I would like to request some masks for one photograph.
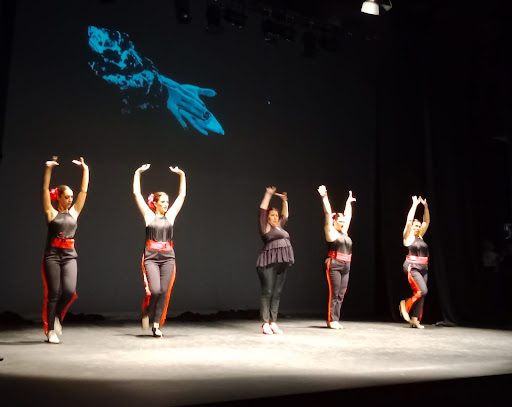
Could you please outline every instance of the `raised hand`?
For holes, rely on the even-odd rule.
[[[352,203],[350,202],[355,202],[356,200],[356,199],[354,196],[353,198],[352,191],[349,191],[349,197],[347,198],[347,202]]]
[[[150,164],[145,164],[143,165],[136,170],[136,172],[140,173],[144,172],[150,168]]]
[[[46,161],[46,167],[53,168],[51,167],[57,166],[60,164],[57,162],[58,156],[54,156],[53,155],[52,160]]]
[[[412,197],[413,205],[417,205],[421,202],[420,201],[417,196],[414,196]]]
[[[426,198],[421,198],[421,197],[419,198],[420,202],[424,205],[427,205],[427,201]]]
[[[326,186],[322,185],[317,188],[319,189],[317,189],[321,197],[322,197],[326,196],[327,192]]]
[[[266,189],[266,193],[269,193],[270,195],[274,195],[274,194],[276,191],[276,187],[272,186],[273,187],[267,187]]]
[[[174,167],[170,166],[169,168],[172,172],[182,175],[184,175],[184,171],[180,169],[180,168],[176,166]]]
[[[274,196],[275,195],[279,197],[284,201],[287,201],[287,192],[280,193],[274,192]]]
[[[84,169],[88,169],[88,167],[85,163],[83,157],[80,157],[80,160],[72,160],[72,164],[73,163],[76,165],[80,166]]]

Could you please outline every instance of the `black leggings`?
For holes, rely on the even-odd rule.
[[[45,255],[43,262],[43,275],[47,289],[47,295],[45,300],[46,304],[43,317],[48,322],[48,330],[53,330],[56,315],[62,321],[68,306],[75,299],[77,278],[77,263],[76,258],[66,258],[65,256],[51,255]]]
[[[329,290],[328,313],[327,320],[328,322],[339,321],[341,312],[341,308],[348,285],[349,282],[350,262],[346,262],[335,259],[328,258],[326,261],[326,273]]]
[[[168,295],[172,289],[172,285],[174,281],[175,265],[175,261],[174,257],[169,259],[161,260],[151,260],[145,259],[144,264],[145,272],[149,289],[151,294],[148,307],[143,312],[150,317],[150,322],[163,324],[165,320],[166,309],[168,302]]]
[[[421,321],[423,313],[423,309],[425,297],[428,293],[427,283],[428,281],[428,270],[426,267],[418,268],[411,267],[410,271],[406,270],[408,279],[413,292],[413,296],[405,300],[406,309],[408,312],[410,317],[415,317]]]
[[[260,306],[260,315],[263,323],[276,322],[277,320],[280,298],[281,292],[284,285],[288,265],[285,263],[278,263],[263,267],[257,267],[257,270],[261,285]]]

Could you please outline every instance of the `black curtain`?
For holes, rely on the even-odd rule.
[[[389,29],[381,44],[377,69],[377,131],[379,155],[378,174],[379,203],[376,230],[380,243],[377,248],[377,312],[381,317],[399,319],[397,306],[400,299],[410,295],[410,289],[400,267],[406,250],[396,251],[413,194],[427,197],[432,221],[425,239],[430,245],[429,290],[425,307],[424,322],[431,323],[441,320],[458,324],[480,324],[507,325],[511,315],[511,307],[506,298],[511,272],[507,265],[506,251],[510,244],[504,233],[504,225],[510,221],[511,206],[510,159],[510,124],[506,119],[511,100],[511,67],[505,54],[510,33],[507,22],[511,14],[511,6],[503,1],[490,4],[467,3],[465,8],[460,4],[414,1],[407,4],[396,4],[388,18]],[[496,268],[486,269],[482,263],[483,241],[491,242],[500,257]],[[396,219],[403,219],[402,224],[396,224]]]
[[[7,100],[9,73],[11,54],[15,13],[15,0],[0,0],[0,53],[2,56],[2,64],[0,64],[0,146],[0,164],[2,159],[3,153],[2,149],[3,141],[4,128]]]

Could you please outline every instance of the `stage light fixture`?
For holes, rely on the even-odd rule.
[[[362,4],[361,11],[362,12],[367,14],[378,15],[379,15],[379,6],[383,7],[385,11],[389,11],[392,7],[392,5],[391,0],[367,0]]]
[[[390,10],[392,7],[392,5],[391,0],[384,0],[380,3],[386,12]]]

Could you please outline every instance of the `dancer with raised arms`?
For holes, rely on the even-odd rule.
[[[186,194],[186,180],[185,173],[177,167],[169,167],[171,171],[179,175],[180,179],[178,196],[169,208],[169,196],[164,192],[157,192],[150,194],[147,201],[141,195],[140,174],[150,169],[150,164],[145,164],[135,171],[133,183],[133,191],[136,202],[145,222],[146,230],[145,248],[142,260],[143,277],[146,295],[142,307],[142,328],[147,329],[151,326],[154,337],[164,337],[160,328],[164,323],[166,318],[169,301],[176,273],[175,260],[175,254],[173,246],[173,228],[175,219],[183,205]]]
[[[341,308],[349,282],[349,275],[352,258],[352,241],[348,234],[349,229],[352,217],[352,203],[356,201],[350,190],[345,206],[344,213],[332,212],[331,206],[329,200],[326,187],[322,185],[317,189],[322,199],[325,217],[324,230],[328,248],[328,252],[326,262],[326,274],[329,290],[327,320],[327,326],[332,329],[343,329],[339,322],[341,313]]]
[[[80,191],[73,205],[73,192],[66,184],[50,190],[50,183],[53,168],[59,165],[57,161],[58,157],[54,156],[51,161],[47,161],[43,179],[42,194],[42,202],[48,225],[47,241],[42,263],[42,275],[44,287],[43,321],[48,343],[57,344],[61,341],[58,337],[62,335],[62,324],[67,310],[71,304],[77,297],[76,291],[77,277],[77,253],[75,249],[75,241],[74,237],[77,229],[77,220],[85,204],[89,181],[89,169],[82,158],[72,161],[75,165],[82,167],[83,173]],[[52,204],[52,200],[57,202],[56,209]]]

